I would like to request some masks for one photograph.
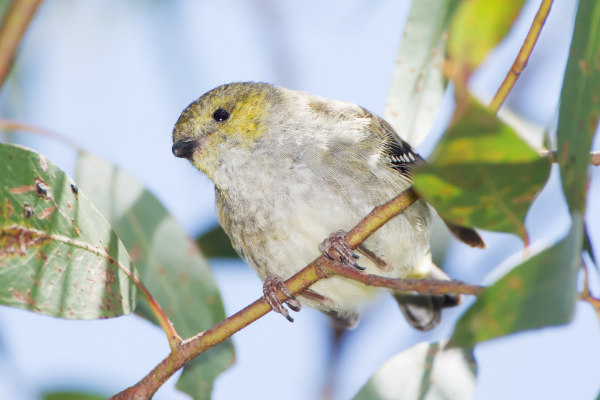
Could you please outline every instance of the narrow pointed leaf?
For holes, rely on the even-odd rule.
[[[471,0],[461,2],[452,19],[449,33],[448,46],[448,51],[451,59],[468,73],[477,68],[492,49],[505,37],[526,0]]]
[[[577,13],[569,58],[565,74],[561,97],[557,136],[557,157],[560,165],[563,190],[571,212],[584,211],[586,199],[587,172],[589,167],[589,154],[600,115],[600,2],[596,0],[580,0]]]
[[[459,225],[476,227],[488,230],[513,233],[527,239],[524,223],[525,216],[532,202],[547,180],[550,172],[550,163],[520,139],[514,131],[479,104],[473,101],[457,123],[446,133],[436,148],[429,164],[417,170],[414,178],[415,188],[436,210],[444,218]]]
[[[211,327],[226,318],[220,294],[214,280],[208,263],[197,247],[160,202],[133,177],[104,160],[86,153],[80,153],[77,166],[77,176],[83,188],[90,193],[90,198],[107,217],[127,248],[146,286],[164,310],[180,336],[188,338]],[[212,382],[215,377],[234,363],[234,351],[232,342],[228,340],[212,349],[185,367],[182,377],[186,384],[177,386],[196,399],[209,399],[212,389]],[[158,324],[146,303],[140,302],[138,312],[144,317]]]
[[[520,331],[567,323],[573,318],[577,294],[576,287],[577,275],[581,262],[580,255],[583,243],[583,222],[580,214],[573,217],[573,225],[567,238],[549,249],[543,251],[511,270],[498,281],[484,290],[477,300],[458,321],[453,335],[448,346],[458,346],[470,350],[476,343]]]
[[[445,341],[438,343],[421,343],[396,355],[383,365],[356,395],[355,400],[463,400],[472,398],[475,390],[475,382],[476,366],[470,352],[456,348],[444,349]]]
[[[414,147],[419,146],[432,128],[442,100],[447,84],[442,71],[446,47],[446,33],[452,13],[460,0],[420,0],[412,3],[405,27],[404,35],[401,42],[393,75],[393,80],[385,111],[385,118],[394,128],[401,137]]]
[[[132,313],[138,298],[138,291],[130,275],[136,273],[123,245],[107,222],[70,178],[43,155],[19,146],[0,144],[0,303],[58,317],[77,319],[91,319],[112,317]]]

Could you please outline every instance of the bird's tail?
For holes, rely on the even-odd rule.
[[[408,323],[417,330],[424,331],[428,331],[436,327],[440,323],[442,309],[456,306],[462,302],[462,295],[458,294],[432,295],[426,295],[404,292],[394,291],[392,294],[398,303],[401,310]],[[433,263],[429,277],[431,279],[437,279],[450,280],[449,276],[436,266]]]

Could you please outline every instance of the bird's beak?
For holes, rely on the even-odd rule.
[[[181,158],[187,158],[191,157],[194,153],[196,151],[200,148],[202,143],[200,139],[191,137],[192,138],[187,138],[179,140],[173,144],[172,149],[174,156]]]

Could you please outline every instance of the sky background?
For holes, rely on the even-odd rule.
[[[41,126],[70,138],[86,150],[107,159],[136,177],[156,195],[192,237],[216,225],[213,185],[186,161],[171,156],[171,130],[183,108],[216,85],[236,81],[264,81],[334,99],[354,102],[382,116],[410,1],[367,0],[282,2],[273,0],[231,1],[48,0],[42,4],[24,40],[12,76],[0,93],[1,116]],[[332,371],[329,359],[333,333],[327,316],[305,308],[293,324],[271,313],[234,336],[237,363],[216,380],[212,399],[255,398],[318,399],[329,382],[335,400],[350,399],[389,357],[422,341],[434,341],[451,336],[454,323],[470,303],[444,313],[442,325],[427,334],[409,328],[392,299],[386,295],[367,309],[359,327],[343,336],[341,354]],[[134,384],[169,353],[162,330],[135,315],[103,321],[66,321],[1,306],[0,311],[0,399],[34,400],[44,391],[71,389],[111,395]],[[522,333],[480,344],[474,349],[479,368],[475,399],[594,399],[600,390],[597,366],[600,355],[600,323],[591,306],[580,303],[570,325]],[[553,129],[569,46],[576,2],[572,0],[556,0],[532,57],[505,105],[542,128]],[[490,248],[482,252],[453,241],[442,266],[452,277],[474,283],[490,282],[488,274],[523,247],[517,236],[486,232],[482,233]],[[494,50],[474,76],[471,87],[481,98],[491,98],[512,64],[541,0],[529,0],[507,39]],[[571,225],[556,169],[534,205],[526,222],[533,243],[553,243],[565,235]],[[242,261],[220,260],[212,262],[214,274],[229,316],[261,296],[261,282]],[[0,140],[12,140],[40,151],[73,177],[77,153],[59,142],[26,134],[0,135]],[[432,132],[417,151],[427,157],[448,122],[452,108],[451,88]],[[589,200],[587,218],[594,247],[600,249],[600,205]],[[156,400],[189,398],[173,389],[177,374],[155,395]],[[600,167],[592,172],[589,199],[600,197]],[[592,288],[598,288],[598,274],[593,270]],[[594,149],[600,149],[597,136]]]

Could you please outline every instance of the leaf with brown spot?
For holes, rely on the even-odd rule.
[[[567,238],[549,249],[545,250],[512,269],[495,283],[487,287],[456,324],[454,333],[448,346],[458,346],[470,350],[476,343],[516,332],[548,326],[566,324],[573,318],[577,294],[576,287],[577,275],[581,262],[580,255],[583,243],[583,222],[580,214],[573,217],[573,225]]]
[[[136,273],[124,247],[106,221],[83,194],[76,200],[71,189],[72,180],[48,160],[40,164],[41,156],[37,153],[19,146],[0,144],[0,198],[5,198],[4,204],[7,212],[2,214],[0,221],[0,261],[3,265],[0,287],[0,303],[58,317],[78,319],[93,319],[111,317],[132,313],[138,298],[138,289],[128,274]],[[109,244],[106,251],[97,250],[92,245],[100,240]],[[85,232],[79,235],[73,225],[85,226]],[[24,210],[22,214],[13,213],[13,209]],[[72,209],[67,208],[67,202],[73,203]],[[109,309],[102,304],[111,304]]]
[[[198,250],[196,246],[161,203],[134,178],[103,159],[81,152],[77,164],[76,175],[82,192],[92,193],[91,200],[108,219],[130,254],[135,254],[136,266],[145,285],[166,312],[178,333],[185,339],[211,327],[226,318],[220,294],[214,280],[207,261]],[[228,340],[208,351],[186,366],[177,387],[197,399],[210,398],[213,379],[234,363],[234,351],[232,342]],[[140,302],[136,312],[153,322],[157,323],[146,302]],[[207,296],[213,299],[212,303],[205,300]]]
[[[589,165],[589,154],[597,127],[600,114],[600,103],[595,100],[600,92],[600,2],[596,0],[580,0],[577,12],[569,59],[567,65],[561,94],[557,136],[557,153],[561,171],[560,175],[565,196],[571,212],[584,212],[586,200],[586,187]],[[595,64],[595,68],[590,67]]]
[[[531,203],[547,181],[550,171],[550,163],[520,139],[515,131],[472,99],[469,106],[463,113],[461,119],[448,130],[434,151],[429,164],[417,170],[414,179],[415,187],[419,194],[429,202],[443,218],[458,225],[476,227],[488,230],[515,233],[527,241],[524,220]]]

